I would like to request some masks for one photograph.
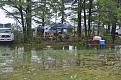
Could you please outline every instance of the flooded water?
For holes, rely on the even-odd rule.
[[[48,46],[42,49],[38,49],[28,46],[18,46],[20,47],[14,46],[15,47],[7,46],[0,46],[0,73],[1,75],[4,74],[15,71],[16,69],[17,71],[18,66],[22,65],[26,64],[24,65],[31,64],[36,64],[40,66],[40,68],[45,69],[60,67],[67,67],[71,65],[73,62],[74,64],[74,60],[76,53],[76,47],[72,46],[69,46],[59,47],[55,49],[54,49],[50,46]]]
[[[31,48],[28,44],[28,46],[12,46],[14,47],[8,46],[0,46],[0,75],[4,75],[8,73],[16,71],[22,68],[22,69],[31,68],[31,70],[39,69],[40,70],[56,69],[59,68],[66,68],[75,66],[79,65],[80,66],[84,66],[86,65],[88,66],[93,65],[99,65],[104,63],[102,62],[107,62],[103,60],[99,61],[99,59],[96,64],[95,62],[97,59],[97,53],[98,53],[97,49],[79,49],[75,46],[68,45],[66,46],[58,47],[54,48],[54,47],[48,45],[47,47],[41,48],[37,47],[37,48],[31,46]],[[121,47],[119,46],[115,48],[116,53],[114,54],[121,54]],[[109,53],[111,52],[110,48],[109,50],[105,51],[105,53]],[[92,63],[88,62],[92,60]],[[90,64],[91,65],[88,65],[86,64]],[[117,57],[116,57],[116,58],[120,59]]]

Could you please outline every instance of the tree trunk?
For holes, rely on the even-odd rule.
[[[115,37],[116,25],[116,21],[115,21],[113,22],[112,23],[112,29],[111,33],[112,37],[112,43],[114,46],[115,41]]]
[[[27,0],[27,4],[26,13],[26,20],[27,32],[27,41],[30,42],[31,41],[33,36],[32,35],[32,30],[31,26],[32,20],[32,16],[31,12],[32,14],[31,8],[31,4],[32,6],[31,2],[32,4],[31,0]]]
[[[85,36],[87,39],[87,31],[86,18],[86,4],[85,6],[86,2],[85,0],[84,1],[83,5],[84,4],[83,8],[84,6],[84,22],[85,32]]]
[[[46,0],[43,0],[43,4],[44,4],[43,8],[42,17],[42,26],[45,26],[45,17],[46,5]]]
[[[109,35],[110,31],[110,23],[108,23],[108,28],[107,32]]]
[[[46,6],[46,0],[41,1],[43,2],[44,6],[43,6],[42,19],[42,27],[44,27],[46,22],[45,23],[45,18]],[[40,33],[37,35],[40,35],[42,37],[44,33],[44,30],[42,31],[37,32]]]
[[[28,41],[27,40],[27,34],[26,27],[24,19],[24,15],[22,10],[23,10],[21,5],[19,9],[18,9],[20,13],[22,26],[23,30],[23,34],[24,42]]]
[[[82,7],[82,0],[80,0],[78,3],[78,22],[77,33],[80,38],[81,36],[81,19]]]
[[[64,7],[65,9],[64,4],[64,0],[62,0],[62,1],[61,5],[62,3],[61,8],[61,16],[62,14],[61,22],[63,25],[64,19],[65,21],[64,16]]]
[[[43,28],[45,26],[45,22],[44,13],[43,11],[42,23]]]
[[[92,10],[91,12],[93,0],[89,0],[89,11],[88,24],[88,35],[90,38],[91,30],[91,22]]]

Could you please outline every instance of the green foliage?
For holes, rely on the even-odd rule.
[[[5,9],[5,11],[9,17],[13,18],[19,22],[19,23],[23,23],[22,22],[21,16],[22,15],[23,15],[23,19],[24,25],[23,27],[28,27],[27,29],[32,26],[28,26],[32,23],[27,22],[28,21],[32,19],[34,22],[40,24],[44,26],[46,24],[50,24],[51,22],[51,20],[54,16],[54,18],[61,17],[61,20],[62,22],[65,21],[68,16],[73,16],[69,18],[71,20],[73,24],[75,20],[75,24],[77,25],[77,22],[80,23],[78,17],[77,19],[77,14],[79,18],[79,14],[80,15],[83,17],[81,17],[83,20],[84,16],[82,15],[83,9],[84,11],[84,0],[80,0],[83,2],[78,2],[77,0],[77,4],[74,4],[71,8],[71,10],[74,12],[67,14],[65,14],[65,10],[67,10],[64,4],[69,1],[63,0],[37,0],[39,1],[30,0],[31,2],[31,4],[28,4],[30,3],[26,1],[28,0],[1,0],[0,3],[2,10],[5,5],[10,6],[13,11],[14,12],[7,12]],[[90,22],[88,22],[88,24],[92,22],[98,26],[93,26],[92,24],[91,28],[92,29],[92,27],[95,28],[96,28],[97,31],[102,28],[104,28],[104,25],[108,25],[109,23],[111,26],[115,19],[117,25],[119,25],[121,21],[121,8],[119,0],[96,0],[98,1],[92,0],[93,1],[91,9],[92,16],[91,14],[90,18]],[[88,1],[90,0],[86,0],[85,7],[85,9],[90,9],[90,4],[92,4]],[[32,14],[28,13],[27,14],[27,10],[28,6],[31,6],[31,8],[30,10]],[[89,15],[87,13],[86,18],[89,19]],[[20,9],[23,12],[20,16]],[[81,13],[77,13],[81,10],[82,10],[82,12]],[[89,24],[87,27],[87,32],[89,32],[88,30],[88,29]],[[91,33],[89,33],[89,35],[93,34]],[[95,29],[93,30],[90,31],[90,32],[95,30]],[[83,27],[81,24],[81,28]],[[29,32],[27,32],[27,36],[28,34]],[[83,32],[81,32],[82,34],[83,36]],[[31,29],[27,30],[29,31]],[[27,18],[28,20],[26,20]],[[29,19],[28,18],[29,16]],[[99,27],[101,28],[98,28]],[[27,24],[28,23],[28,25]]]
[[[112,0],[98,0],[97,7],[98,5],[98,11],[99,9],[98,13],[99,11],[99,17],[98,15],[99,20],[106,24],[110,23],[114,21],[113,19],[117,19],[117,17],[119,13],[120,9],[116,6],[118,5],[116,1]]]

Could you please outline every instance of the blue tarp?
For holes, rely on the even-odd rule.
[[[65,24],[59,23],[54,23],[50,25],[51,29],[51,30],[60,29],[64,29],[73,28],[72,25],[71,25],[68,23],[63,23]]]
[[[57,29],[66,29],[73,28],[72,25],[67,22],[62,23],[64,24],[60,23],[53,23],[49,25],[42,27],[44,26],[38,26],[37,29],[39,31],[43,30],[47,32],[50,32]],[[34,27],[34,29],[35,29],[35,28]]]

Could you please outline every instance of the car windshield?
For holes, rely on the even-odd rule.
[[[0,29],[0,33],[11,33],[11,29]]]

